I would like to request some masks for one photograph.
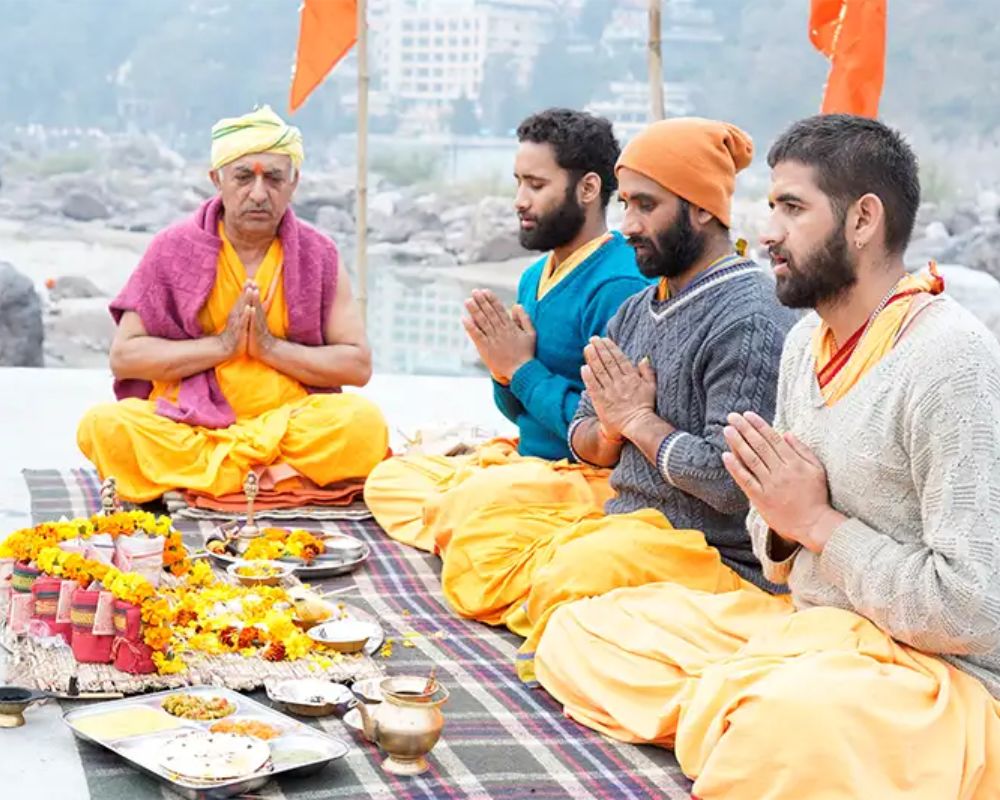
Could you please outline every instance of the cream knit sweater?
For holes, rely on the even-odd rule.
[[[775,427],[792,431],[815,452],[826,468],[833,507],[850,518],[833,535],[820,555],[801,548],[782,562],[772,561],[772,535],[753,508],[748,519],[751,538],[768,580],[789,585],[796,607],[835,606],[860,613],[898,640],[926,652],[939,655],[983,681],[994,696],[1000,697],[1000,344],[987,329],[949,297],[939,295],[916,316],[893,350],[835,405],[825,407],[817,383],[809,339],[819,319],[811,313],[787,337],[780,370]]]

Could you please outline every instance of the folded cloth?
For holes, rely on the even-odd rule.
[[[256,511],[299,508],[304,506],[347,507],[358,501],[363,495],[364,482],[359,480],[336,484],[323,488],[276,492],[260,491],[254,502]],[[181,495],[190,507],[215,511],[243,513],[247,508],[247,499],[245,494],[237,493],[214,497],[193,492],[185,492]]]
[[[154,587],[158,587],[163,567],[164,538],[159,536],[151,537],[137,535],[133,536],[121,536],[116,541],[114,564],[124,572],[134,572],[142,575],[147,578]]]
[[[355,479],[339,482],[321,487],[286,464],[274,464],[256,470],[259,489],[255,502],[255,510],[271,510],[297,508],[305,506],[345,507],[351,505],[362,497],[364,485],[364,479]],[[191,507],[214,511],[242,513],[246,511],[248,501],[244,492],[216,496],[186,490],[182,495],[186,503]]]

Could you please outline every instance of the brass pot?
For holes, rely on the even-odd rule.
[[[430,692],[425,692],[428,678],[419,676],[399,676],[382,679],[379,686],[384,701],[372,710],[360,702],[357,707],[361,715],[364,735],[385,751],[388,757],[382,766],[385,771],[398,775],[409,776],[419,775],[429,768],[425,757],[437,743],[444,725],[444,717],[440,709],[449,697],[448,691],[434,680]]]

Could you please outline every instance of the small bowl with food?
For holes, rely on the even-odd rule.
[[[353,693],[345,686],[315,678],[301,679],[273,679],[265,682],[265,688],[269,699],[284,706],[286,710],[297,715],[311,717],[320,717],[334,714],[341,717],[358,702]]]
[[[243,560],[234,562],[227,567],[227,573],[238,581],[241,585],[249,587],[258,586],[278,586],[286,578],[292,574],[294,566],[273,561],[259,560]]]
[[[176,717],[204,722],[222,719],[235,713],[236,707],[231,701],[224,697],[211,695],[203,693],[187,693],[181,692],[166,696],[161,703],[161,707],[168,713]]]
[[[366,545],[360,540],[344,535],[332,535],[323,538],[324,552],[317,556],[317,561],[330,563],[345,564],[361,559],[365,553]]]
[[[375,633],[371,624],[350,618],[346,618],[322,623],[312,627],[307,631],[307,635],[319,648],[331,650],[343,653],[356,653],[362,650],[369,640]]]

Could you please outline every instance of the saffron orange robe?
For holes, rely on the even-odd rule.
[[[78,427],[78,443],[84,455],[94,463],[101,477],[115,476],[120,497],[133,502],[150,501],[177,487],[217,496],[239,492],[251,467],[284,463],[319,486],[354,478],[364,478],[384,457],[389,443],[386,423],[377,405],[357,394],[310,394],[297,380],[243,353],[215,366],[215,376],[238,421],[223,429],[212,429],[175,422],[154,413],[158,397],[176,399],[180,383],[155,381],[149,400],[130,399],[98,405],[87,412]],[[223,245],[219,254],[216,282],[198,318],[207,336],[221,333],[248,277],[244,266],[219,225]],[[276,238],[254,276],[264,299],[268,328],[276,337],[287,337],[288,315],[281,278],[282,247]]]
[[[391,538],[429,552],[444,552],[456,527],[477,507],[495,502],[516,506],[522,502],[568,495],[547,495],[548,490],[517,479],[518,472],[498,469],[510,465],[525,465],[529,476],[552,473],[566,478],[575,489],[573,499],[594,510],[599,510],[612,495],[608,482],[609,471],[566,462],[549,462],[536,458],[519,456],[514,440],[496,439],[481,446],[472,455],[446,456],[413,454],[388,459],[373,469],[365,484],[364,497],[376,520]],[[470,490],[459,491],[462,486],[474,476],[476,480]]]
[[[523,681],[534,681],[534,652],[552,613],[563,604],[623,587],[667,580],[710,592],[728,592],[748,584],[723,562],[700,531],[675,529],[661,512],[648,508],[628,514],[606,515],[594,502],[594,494],[580,471],[559,471],[544,461],[526,460],[476,474],[443,498],[430,529],[438,533],[443,562],[441,579],[443,595],[458,615],[493,625],[503,625],[526,640],[519,649],[516,668]]]
[[[941,659],[895,641],[867,619],[847,610],[819,607],[795,612],[788,598],[772,596],[755,587],[714,595],[667,582],[617,591],[560,607],[552,616],[539,645],[535,665],[539,681],[572,719],[618,740],[672,747],[683,772],[694,780],[693,796],[702,800],[798,800],[802,798],[905,800],[996,800],[1000,795],[1000,705],[979,681]]]

